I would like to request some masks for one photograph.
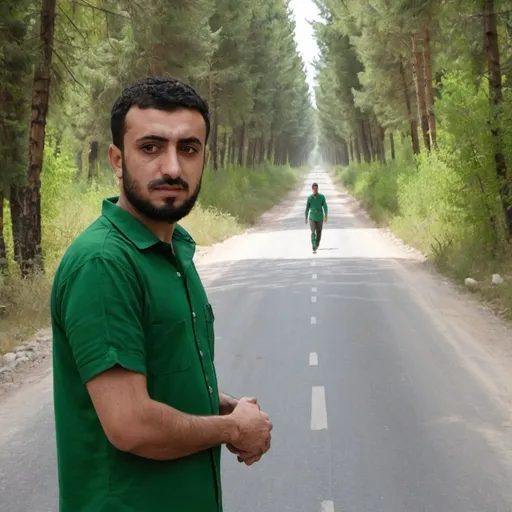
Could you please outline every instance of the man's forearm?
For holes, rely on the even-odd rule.
[[[151,400],[142,408],[136,425],[132,425],[131,442],[127,441],[126,451],[142,457],[157,460],[172,460],[187,456],[224,444],[232,443],[237,439],[238,431],[236,423],[228,416],[199,416],[189,415],[160,403]]]

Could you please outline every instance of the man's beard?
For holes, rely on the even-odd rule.
[[[193,194],[189,197],[179,206],[175,206],[176,198],[173,197],[165,198],[165,204],[159,207],[152,205],[150,201],[142,198],[139,194],[140,186],[135,180],[133,180],[123,161],[122,167],[123,175],[122,184],[124,193],[127,200],[134,208],[146,217],[154,221],[165,222],[172,224],[177,222],[189,214],[195,205],[201,189],[202,179],[202,175]],[[149,184],[149,190],[158,186],[166,185],[173,186],[181,186],[186,193],[189,189],[189,184],[180,178],[163,178]]]

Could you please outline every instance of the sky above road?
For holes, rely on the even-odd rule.
[[[306,65],[308,74],[308,83],[309,83],[313,101],[314,73],[313,62],[318,54],[318,48],[313,33],[313,29],[308,23],[319,18],[318,9],[312,0],[291,0],[290,6],[294,15],[296,23],[296,29],[295,36],[298,46],[300,52]]]

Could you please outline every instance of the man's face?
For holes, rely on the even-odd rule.
[[[199,112],[187,109],[182,109],[171,112],[154,109],[141,109],[134,106],[127,114],[125,124],[124,147],[122,153],[116,146],[111,146],[110,155],[111,162],[122,185],[122,192],[129,203],[142,214],[153,220],[172,223],[177,222],[191,211],[199,195],[204,165],[204,151],[206,135],[205,121]]]
[[[314,196],[315,194],[315,197],[318,193],[318,186],[317,188],[316,186],[312,188]]]

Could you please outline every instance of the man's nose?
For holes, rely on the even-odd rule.
[[[162,176],[168,176],[174,179],[181,176],[181,167],[179,159],[178,154],[177,148],[170,145],[165,153],[165,156],[162,162],[161,170]]]

